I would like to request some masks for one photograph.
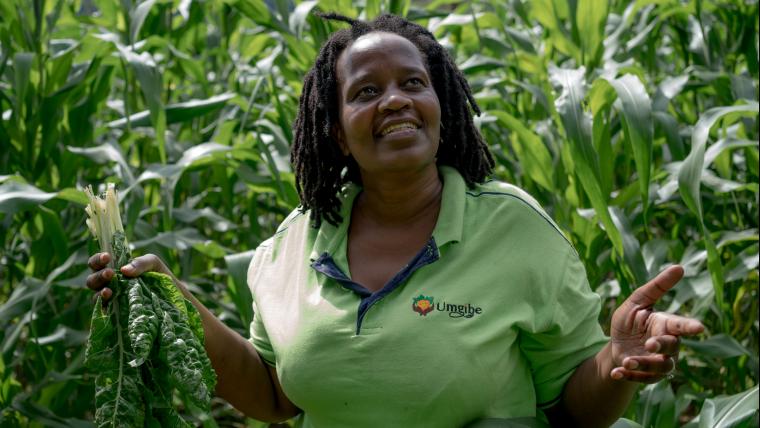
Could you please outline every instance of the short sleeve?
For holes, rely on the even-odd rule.
[[[260,314],[254,301],[253,307],[254,313],[253,319],[250,325],[250,337],[249,341],[264,361],[271,366],[275,366],[275,355],[269,338],[265,328],[262,322]]]
[[[257,283],[260,277],[263,261],[271,244],[270,241],[265,241],[256,250],[249,266],[247,274],[247,282],[253,298],[253,318],[249,328],[250,337],[249,341],[264,361],[274,367],[276,359],[272,345],[264,324],[262,320],[261,313],[258,309],[256,300],[257,298]]]
[[[558,402],[565,384],[578,366],[588,358],[596,354],[608,341],[599,324],[600,300],[599,296],[591,291],[584,268],[576,253],[572,249],[567,250],[564,269],[558,269],[561,274],[557,280],[555,298],[549,299],[544,307],[537,311],[545,321],[539,324],[540,328],[533,332],[521,332],[520,347],[530,364],[536,393],[537,405],[541,408],[550,407]]]

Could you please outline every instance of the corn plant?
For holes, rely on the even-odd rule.
[[[685,341],[675,378],[642,388],[617,426],[758,426],[758,2],[735,0],[596,1],[592,0],[481,0],[477,1],[339,0],[226,0],[215,2],[168,0],[7,0],[0,3],[0,359],[0,426],[91,426],[94,415],[94,374],[82,365],[93,296],[84,288],[87,256],[98,251],[84,224],[85,186],[116,182],[126,208],[123,226],[135,253],[157,253],[224,322],[244,335],[253,313],[244,275],[251,252],[298,203],[288,153],[303,77],[328,35],[343,25],[325,22],[311,14],[318,10],[371,19],[384,11],[403,15],[431,30],[461,66],[484,113],[475,119],[497,160],[496,178],[522,186],[543,204],[581,254],[592,286],[606,302],[599,321],[606,328],[612,308],[668,263],[682,263],[687,277],[657,308],[700,318],[709,331],[702,337]],[[255,424],[218,399],[211,410],[218,425]]]

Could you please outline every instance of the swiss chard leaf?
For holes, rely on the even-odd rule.
[[[102,306],[99,298],[95,306],[92,321],[92,328],[86,354],[86,363],[90,369],[96,372],[95,384],[96,388],[95,399],[96,404],[95,423],[98,427],[130,427],[143,425],[145,414],[144,404],[142,398],[143,382],[138,369],[130,366],[127,362],[134,357],[124,321],[129,313],[125,295],[122,290],[117,288],[113,300],[106,310],[101,310]],[[118,285],[122,285],[124,281],[119,279]]]
[[[172,382],[182,396],[187,399],[188,403],[200,409],[208,408],[215,384],[215,376],[202,345],[188,325],[187,318],[178,309],[164,301],[160,301],[164,314],[160,343],[161,348],[160,353],[161,359],[167,362],[170,369],[170,375]]]
[[[197,310],[182,295],[172,279],[166,275],[150,272],[138,278],[127,278],[117,272],[109,286],[115,294],[106,308],[99,296],[91,317],[91,331],[86,350],[86,364],[96,375],[96,404],[95,423],[99,426],[132,426],[181,427],[189,426],[172,407],[175,390],[190,410],[197,415],[208,414],[211,400],[215,387],[216,377],[203,345],[203,327]],[[101,250],[111,252],[113,257],[112,267],[123,266],[131,257],[128,241],[122,227],[115,188],[110,184],[105,200],[97,198],[89,187],[86,192],[90,200],[87,210],[89,218],[87,223],[100,242]]]
[[[130,366],[137,367],[143,364],[148,357],[158,332],[160,321],[159,317],[154,311],[154,301],[158,298],[138,279],[131,279],[129,282],[128,295],[129,309],[128,332],[136,358],[129,362]]]

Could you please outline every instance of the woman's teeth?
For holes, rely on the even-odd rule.
[[[417,129],[417,125],[416,127],[413,123],[401,123],[399,124],[391,125],[385,128],[381,131],[381,136],[384,136],[390,133],[398,130],[407,129]]]

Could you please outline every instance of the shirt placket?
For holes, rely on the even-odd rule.
[[[342,286],[356,293],[361,299],[358,309],[356,325],[356,335],[360,334],[363,321],[370,308],[404,283],[414,272],[422,267],[438,260],[440,255],[435,240],[431,237],[427,243],[408,264],[395,275],[379,290],[373,293],[357,282],[351,280],[336,263],[332,256],[326,252],[321,254],[311,265],[313,269],[336,281]]]

